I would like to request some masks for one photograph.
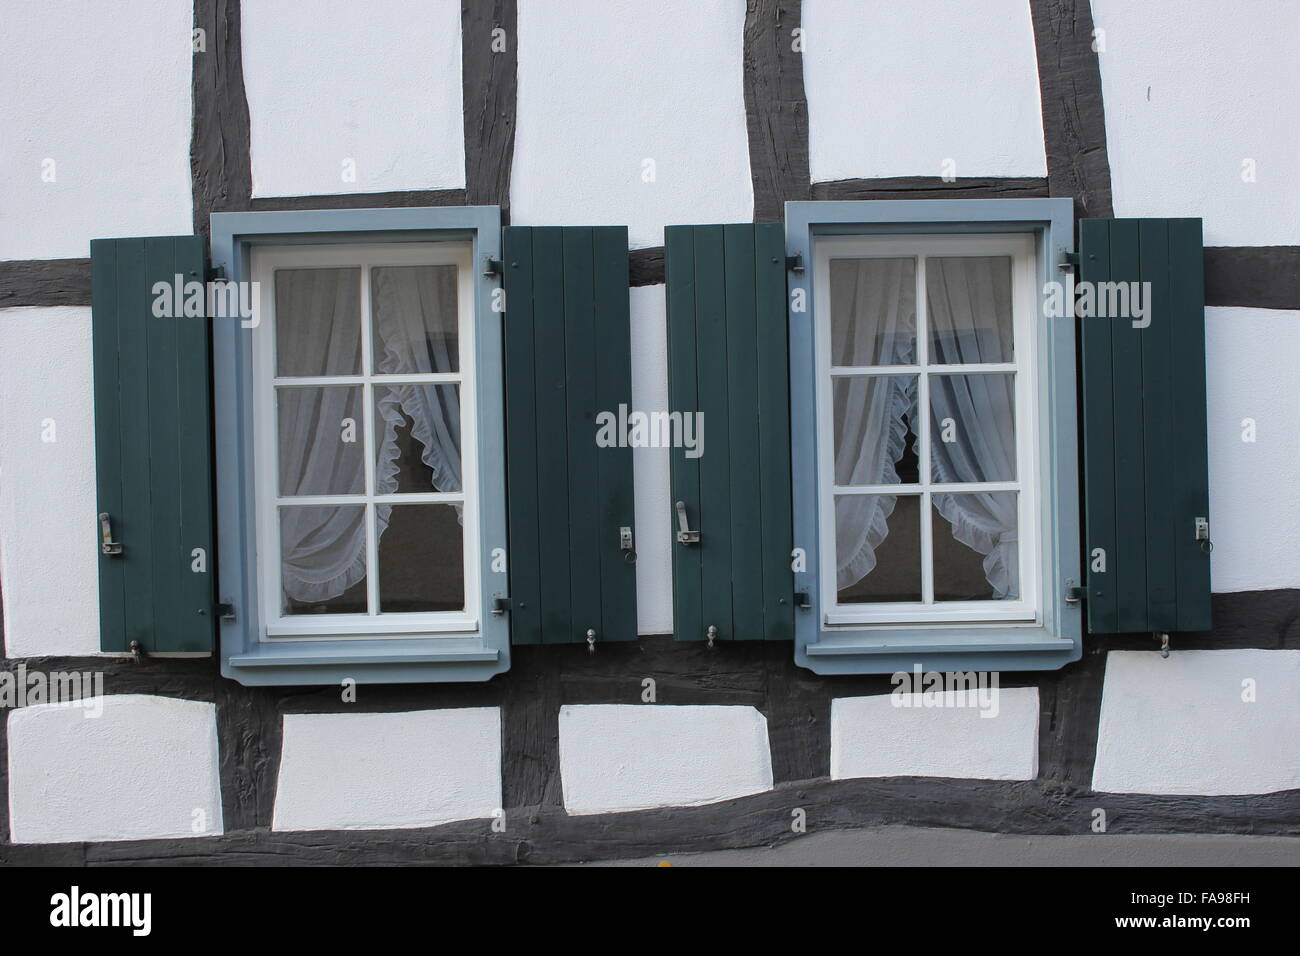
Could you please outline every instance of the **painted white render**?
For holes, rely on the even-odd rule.
[[[923,694],[883,695],[833,699],[831,713],[831,779],[898,776],[928,776],[981,779],[1026,780],[1037,777],[1039,708],[1037,687],[989,689],[997,704],[986,717],[978,706],[925,707]],[[900,699],[911,706],[896,706]]]
[[[83,655],[99,653],[98,555],[94,545],[96,507],[91,334],[91,310],[85,306],[0,309],[0,591],[3,595],[4,645],[9,656]]]
[[[290,714],[283,717],[283,746],[273,819],[273,830],[414,828],[460,820],[490,817],[501,805],[501,720],[498,708],[461,708],[398,713]]]
[[[1167,660],[1155,652],[1112,652],[1108,653],[1092,788],[1101,792],[1206,795],[1266,793],[1300,787],[1300,650],[1174,650]]]
[[[1217,592],[1300,587],[1300,413],[1300,311],[1233,308],[1206,309],[1207,412],[1211,533],[1214,547],[1211,555],[1212,589]]]
[[[191,53],[192,5],[171,0],[138,0],[125,4],[80,0],[53,0],[31,4],[6,3],[0,33],[0,130],[0,260],[88,257],[90,238],[189,233],[193,227],[189,151],[191,127]]]
[[[864,4],[857,0],[805,0],[802,11],[804,85],[808,104],[810,173],[813,181],[899,176],[1046,176],[1046,166],[1034,39],[1028,3],[1023,0],[985,0],[979,4],[952,0],[913,0],[898,4]]]
[[[524,0],[519,5],[518,95],[516,136],[511,188],[511,219],[517,225],[628,225],[632,248],[662,245],[665,224],[751,221],[753,204],[742,80],[744,0],[670,0],[649,5],[631,0],[569,0],[561,17],[546,0]]]
[[[635,448],[633,452],[636,548],[638,634],[671,634],[673,629],[671,498],[669,448]],[[671,410],[668,403],[665,286],[655,285],[630,289],[632,405],[635,410],[647,412]]]
[[[342,0],[317,0],[309,9],[294,0],[260,0],[242,5],[243,69],[250,116],[250,143],[253,196],[337,194],[465,187],[460,20],[457,0],[388,0],[379,8]],[[344,178],[350,163],[355,178]]]
[[[1300,243],[1300,102],[1293,92],[1300,88],[1300,3],[1223,3],[1212,0],[1160,0],[1135,4],[1129,0],[1092,0],[1095,25],[1104,32],[1105,48],[1099,55],[1115,216],[1130,217],[1203,217],[1205,245],[1283,245]],[[1243,181],[1247,161],[1253,161],[1254,182]]]
[[[105,696],[99,717],[80,707],[44,703],[16,709],[8,713],[8,751],[11,839],[17,843],[130,840],[213,835],[223,833],[215,707],[214,703],[134,694]]]
[[[743,706],[677,706],[650,704],[561,706],[559,717],[559,748],[564,804],[568,813],[576,815],[637,810],[668,806],[698,806],[770,790],[773,784],[766,718],[756,708]]]

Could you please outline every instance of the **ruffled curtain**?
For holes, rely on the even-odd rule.
[[[832,315],[848,317],[848,321],[832,323],[832,364],[839,367],[915,363],[915,272],[911,259],[867,259],[834,261],[834,270],[851,270],[849,275],[832,275]],[[915,377],[910,375],[838,376],[832,386],[836,437],[834,470],[836,486],[898,483],[896,464],[904,454],[907,426],[903,416],[915,414]],[[836,499],[835,514],[838,589],[850,587],[871,572],[876,564],[875,551],[888,534],[887,522],[896,505],[896,495],[843,495]]]
[[[407,374],[456,371],[456,273],[454,267],[379,267],[370,271],[376,373]],[[281,414],[279,444],[282,495],[363,493],[364,468],[359,431],[363,390],[358,385],[303,389],[288,420]],[[458,387],[454,385],[374,383],[376,443],[376,494],[390,494],[397,491],[400,451],[396,434],[409,416],[412,436],[422,445],[421,459],[432,473],[431,491],[461,491],[460,414]],[[347,505],[339,507],[293,507],[282,509],[281,528],[282,584],[287,595],[296,601],[310,603],[333,599],[363,579],[366,573],[364,507]],[[297,301],[310,304],[316,321],[287,323],[277,333],[278,349],[323,351],[315,368],[346,368],[357,347],[356,293],[329,280],[329,270],[298,270],[289,281],[322,288],[301,288]],[[340,448],[340,427],[346,417],[358,423],[356,454]],[[382,538],[388,526],[392,506],[380,504],[376,510],[377,534]]]

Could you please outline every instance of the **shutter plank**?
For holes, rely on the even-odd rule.
[[[92,300],[95,305],[93,328],[93,348],[96,455],[96,481],[98,510],[110,514],[116,538],[120,539],[124,495],[122,484],[122,435],[118,333],[116,319],[121,291],[118,273],[119,240],[95,240],[91,242]],[[98,561],[99,593],[101,621],[101,651],[127,651],[129,644],[126,634],[125,564],[121,557],[109,559],[101,554]],[[95,552],[99,554],[100,536],[97,523],[93,531]]]
[[[151,315],[153,292],[146,290],[147,307],[143,312],[148,371],[145,381],[146,402],[141,408],[141,416],[147,420],[149,455],[147,459],[151,513],[180,515],[180,478],[179,409],[177,405],[177,325],[187,320],[182,316],[159,318]],[[151,574],[157,623],[179,620],[182,601],[179,593],[180,539],[179,523],[153,521],[150,528]],[[145,239],[146,276],[166,278],[169,285],[176,272],[175,246],[168,238]]]
[[[1173,320],[1171,363],[1178,376],[1178,390],[1172,413],[1172,461],[1179,480],[1175,486],[1176,518],[1174,545],[1177,604],[1176,629],[1180,631],[1206,631],[1211,629],[1211,564],[1209,555],[1194,538],[1194,519],[1198,516],[1209,518],[1204,288],[1202,222],[1197,219],[1175,219],[1169,221],[1171,273],[1179,280],[1172,283],[1171,296]]]
[[[793,634],[792,505],[790,446],[788,337],[784,232],[779,222],[755,225],[755,312],[758,365],[759,462],[760,508],[762,526],[760,550],[763,566],[764,638],[771,640],[793,640]]]
[[[702,615],[704,631],[715,625],[718,639],[733,638],[731,589],[732,572],[730,460],[727,427],[729,421],[726,367],[727,347],[724,270],[724,234],[722,226],[698,226],[695,237],[697,381],[698,407],[703,417],[704,454],[700,456],[700,502]]]
[[[511,635],[513,644],[541,643],[541,617],[537,439],[532,242],[531,229],[504,229],[504,283],[506,294],[505,378],[508,445],[507,472],[509,547],[508,573],[511,603]]]
[[[1118,604],[1115,584],[1118,556],[1115,519],[1114,398],[1112,363],[1111,322],[1085,318],[1080,320],[1083,386],[1084,390],[1083,419],[1086,452],[1085,485],[1085,566],[1088,570],[1088,611],[1090,631],[1114,634],[1118,629]],[[1110,272],[1109,220],[1086,220],[1080,223],[1081,270],[1079,279],[1096,283],[1108,280]],[[1099,548],[1104,556],[1105,571],[1093,571],[1094,554]]]
[[[1140,399],[1143,384],[1142,367],[1143,330],[1134,329],[1128,319],[1097,319],[1111,324],[1114,404],[1115,479],[1115,508],[1117,532],[1117,551],[1112,580],[1117,593],[1118,611],[1117,627],[1120,632],[1140,632],[1148,630],[1146,557],[1147,547],[1143,405]],[[1140,279],[1138,223],[1133,220],[1115,220],[1110,225],[1110,281],[1131,282]]]
[[[597,632],[597,639],[602,639],[599,546],[597,454],[595,416],[595,328],[592,230],[583,228],[568,228],[563,231],[564,294],[565,393],[568,438],[569,555],[571,615],[575,636],[584,636],[588,628]]]
[[[761,509],[759,477],[759,409],[758,356],[755,320],[755,238],[752,224],[724,226],[726,348],[725,379],[727,390],[727,435],[729,458],[731,572],[732,636],[736,639],[761,639],[764,633],[763,608],[762,526],[765,518]],[[714,435],[710,435],[705,452],[711,452]]]
[[[697,387],[695,228],[688,226],[670,226],[665,229],[665,272],[669,357],[669,402],[671,410],[687,415],[700,408]],[[676,541],[677,519],[673,509],[677,501],[684,502],[692,530],[700,527],[700,458],[688,459],[680,446],[670,449],[672,498],[669,514],[664,517],[673,528],[674,630],[675,638],[697,640],[703,638],[702,573],[701,547],[697,545],[684,546]]]
[[[543,643],[558,643],[574,639],[571,607],[568,429],[566,378],[563,230],[559,227],[535,227],[533,233],[534,280],[533,284],[537,422],[539,568]]]
[[[1172,343],[1172,313],[1170,292],[1168,223],[1161,220],[1142,220],[1139,224],[1140,279],[1150,283],[1149,326],[1136,330],[1142,344],[1142,376],[1145,489],[1144,513],[1148,531],[1146,564],[1148,627],[1155,630],[1176,619],[1176,585],[1174,545],[1176,532],[1175,501],[1168,491],[1178,480],[1174,472],[1171,351]]]
[[[616,413],[620,404],[631,404],[630,328],[628,239],[626,226],[606,226],[593,228],[596,409]],[[600,540],[598,544],[602,606],[600,631],[603,640],[630,640],[636,637],[636,614],[628,614],[626,608],[636,606],[635,565],[626,559],[618,538],[619,527],[635,528],[633,455],[631,447],[611,447],[597,450],[597,473]]]

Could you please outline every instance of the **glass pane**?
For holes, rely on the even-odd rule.
[[[381,612],[451,611],[464,609],[464,568],[461,505],[414,504],[410,505],[379,506],[379,599]],[[387,511],[387,525],[382,524]]]
[[[917,481],[914,446],[917,439],[912,432],[916,413],[917,375],[853,375],[832,378],[833,434],[835,485],[841,486],[888,484]]]
[[[285,269],[274,272],[277,375],[293,377],[361,374],[360,279],[359,267],[323,269]]]
[[[325,387],[290,387],[277,389],[278,409],[278,447],[281,496],[359,494],[365,491],[362,388],[358,386],[329,386]]]
[[[1019,563],[1017,524],[1017,494],[1012,492],[933,495],[932,529],[933,533],[934,595],[935,601],[1010,600],[1019,598]]]
[[[876,258],[872,259],[832,259],[830,263],[831,361],[832,366],[852,366],[914,364],[916,360],[915,338],[916,320],[916,264],[913,258]]]
[[[842,495],[835,498],[837,573],[838,602],[842,603],[917,602],[922,600],[920,540],[920,497],[913,495]]]
[[[931,417],[930,453],[932,481],[937,483],[1010,481],[1016,478],[1015,458],[1014,375],[1002,373],[965,375],[930,375],[929,380]]]
[[[1012,286],[1011,277],[1012,258],[1004,257],[926,258],[927,319],[929,334],[929,363],[934,364],[979,364],[1013,362]]]
[[[280,508],[282,607],[284,614],[363,613],[367,612],[365,505],[341,506],[293,506]]]
[[[375,385],[376,461],[376,494],[432,492],[455,492],[461,490],[460,424],[459,386],[455,385]]]
[[[458,350],[457,267],[453,265],[376,267],[371,270],[372,311],[374,335],[373,356],[375,374],[454,372],[459,371]]]

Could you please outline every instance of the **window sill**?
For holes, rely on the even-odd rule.
[[[902,628],[837,634],[823,630],[818,641],[798,649],[796,663],[819,674],[893,673],[912,670],[916,664],[927,670],[961,671],[976,670],[1055,670],[1080,657],[1081,647],[1078,640],[1052,635],[1042,626],[1011,626],[1001,627]]]
[[[247,686],[336,684],[348,678],[363,683],[458,682],[483,681],[509,668],[509,656],[474,639],[464,640],[442,638],[389,640],[264,642],[256,645],[248,653],[234,654],[223,661],[222,674]]]

